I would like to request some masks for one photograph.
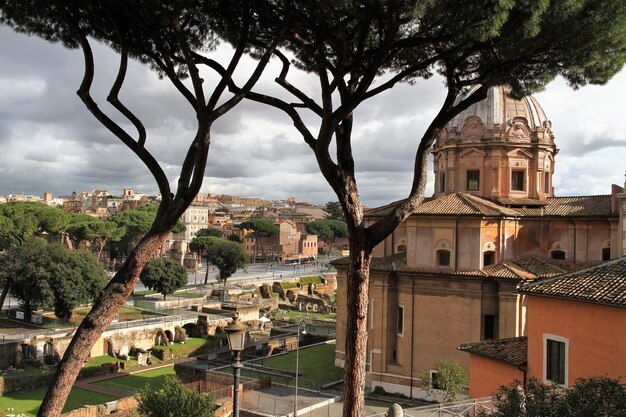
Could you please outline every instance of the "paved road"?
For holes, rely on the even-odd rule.
[[[241,269],[236,272],[233,276],[229,278],[229,282],[259,277],[274,277],[278,280],[322,273],[335,272],[333,268],[329,269],[326,266],[330,259],[324,258],[324,259],[309,265],[285,265],[278,263],[268,263],[250,264],[245,270]],[[188,285],[203,284],[206,273],[206,270],[197,270],[199,271],[189,273],[188,281]],[[217,282],[218,270],[212,266],[209,266],[208,277],[208,282]],[[7,309],[11,306],[16,306],[18,301],[8,296],[1,309]],[[139,280],[135,288],[136,291],[142,291],[146,289]]]

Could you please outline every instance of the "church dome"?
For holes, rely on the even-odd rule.
[[[506,86],[496,86],[490,88],[486,99],[472,105],[452,119],[445,128],[439,143],[450,140],[461,142],[467,142],[491,140],[519,142],[548,142],[552,138],[551,131],[551,124],[539,103],[531,96],[527,96],[520,100],[509,97],[510,88]],[[470,89],[458,98],[457,102],[472,94],[479,86]]]
[[[537,101],[531,95],[518,100],[509,96],[510,86],[496,86],[489,88],[486,99],[472,105],[455,117],[441,130],[433,148],[436,197],[456,192],[467,193],[496,201],[514,201],[527,205],[553,196],[552,178],[554,171],[554,158],[557,153],[551,128],[551,123]],[[459,101],[475,92],[478,87],[474,87],[458,98]]]

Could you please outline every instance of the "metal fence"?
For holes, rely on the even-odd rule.
[[[495,405],[492,397],[481,398],[424,406],[408,408],[403,409],[404,416],[409,417],[473,417],[478,416],[480,412],[490,413],[494,409]],[[380,413],[371,414],[367,417],[383,417],[387,415],[384,411]]]
[[[164,324],[183,321],[197,320],[198,313],[189,313],[167,316],[153,317],[136,320],[114,323],[110,324],[106,331],[119,330],[117,329],[139,328],[147,325],[160,324]],[[0,344],[7,343],[13,343],[17,341],[30,339],[37,336],[49,336],[67,334],[73,331],[78,326],[71,326],[57,329],[35,328],[26,332],[15,333],[11,334],[4,334],[0,336]],[[227,320],[233,314],[227,312],[223,315],[211,314],[201,314],[206,317],[209,323],[217,321]]]

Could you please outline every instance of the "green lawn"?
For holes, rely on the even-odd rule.
[[[137,390],[144,387],[147,383],[154,387],[161,387],[164,382],[167,375],[175,375],[174,366],[170,366],[159,368],[127,375],[112,379],[96,382],[94,385],[105,387],[115,390],[128,392],[130,396]]]
[[[134,291],[133,294],[135,296],[141,296],[158,294],[158,292],[150,290],[145,290],[141,291]]]
[[[334,366],[335,351],[336,343],[329,343],[311,347],[299,349],[299,377],[298,386],[304,388],[313,389],[317,389],[322,385],[337,381],[343,379],[343,369],[338,367]],[[289,376],[271,375],[272,382],[280,384],[295,386],[296,352],[292,352],[256,361],[256,363],[265,367],[267,371],[271,371],[272,369],[293,372],[295,376]],[[257,371],[244,366],[242,370],[242,375],[252,378],[266,377],[269,375]],[[225,368],[220,371],[227,373],[232,373],[232,368]]]
[[[300,277],[300,283],[304,286],[305,286],[312,283],[315,284],[323,284],[323,280],[321,276],[302,276],[304,277]]]
[[[2,371],[3,376],[8,378],[15,377],[20,377],[28,375],[30,376],[32,375],[36,376],[48,373],[51,373],[55,371],[55,367],[49,367],[48,369],[44,369],[40,367],[36,367],[31,365],[24,364],[20,371]],[[0,409],[0,412],[2,412],[2,409]]]
[[[334,365],[336,343],[328,343],[307,348],[301,348],[299,351],[299,369],[300,377],[304,379],[320,380],[321,384],[325,384],[339,380],[343,378],[343,369]],[[287,354],[263,359],[263,365],[271,368],[295,372],[296,368],[296,352],[293,351]]]
[[[151,350],[167,350],[171,349],[176,357],[177,350],[183,350],[188,351],[192,347],[197,349],[202,347],[210,343],[209,339],[201,338],[194,338],[188,337],[184,344],[176,343],[171,344],[167,346],[160,345],[151,347]]]
[[[116,363],[114,362],[124,363],[124,369],[128,370],[138,366],[137,357],[129,355],[127,360],[123,360],[113,356],[109,355],[100,355],[102,356],[91,357],[87,358],[84,367],[96,367],[106,363]]]
[[[12,414],[22,413],[30,417],[35,417],[38,410],[47,389],[48,388],[39,388],[41,389],[11,393],[0,396],[0,412],[5,412],[9,408],[13,408]],[[88,404],[93,405],[100,404],[114,400],[117,398],[106,395],[92,392],[77,388],[73,388],[64,407],[63,412],[67,412],[81,407]]]
[[[204,293],[196,292],[178,292],[173,294],[172,293],[171,297],[184,298],[201,298],[205,296],[205,294]]]

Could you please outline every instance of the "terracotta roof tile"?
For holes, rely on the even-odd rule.
[[[462,344],[458,348],[459,350],[507,363],[514,366],[521,366],[527,364],[527,354],[528,350],[527,337],[519,337],[515,338],[503,339]]]
[[[426,199],[417,209],[414,215],[489,216],[530,217],[548,216],[557,217],[614,217],[618,215],[611,211],[611,195],[560,197],[549,198],[545,201],[501,199],[499,204],[490,200],[466,193],[453,193],[434,199]],[[387,215],[399,202],[394,202],[387,205],[369,210],[366,214],[367,217],[377,217]],[[521,206],[523,202],[527,202],[527,207]]]
[[[579,217],[616,216],[616,213],[611,211],[611,195],[592,195],[590,196],[558,197],[549,198],[545,201],[548,203],[545,207],[523,208],[515,208],[523,216],[574,216]]]
[[[515,264],[527,271],[533,274],[537,277],[550,277],[560,275],[566,272],[567,270],[559,267],[554,264],[554,260],[541,259],[537,257],[527,256],[529,257],[524,257],[514,260]]]
[[[562,298],[621,307],[626,307],[626,257],[620,258],[590,267],[526,285],[520,288],[520,292],[524,293],[550,297]]]
[[[521,279],[522,277],[516,269],[512,268],[509,262],[504,262],[502,263],[494,264],[483,268],[482,271],[488,276],[502,278]]]
[[[498,216],[502,215],[507,216],[518,216],[516,211],[471,194],[461,193],[453,193],[424,203],[417,208],[416,214],[431,215],[469,215]]]

